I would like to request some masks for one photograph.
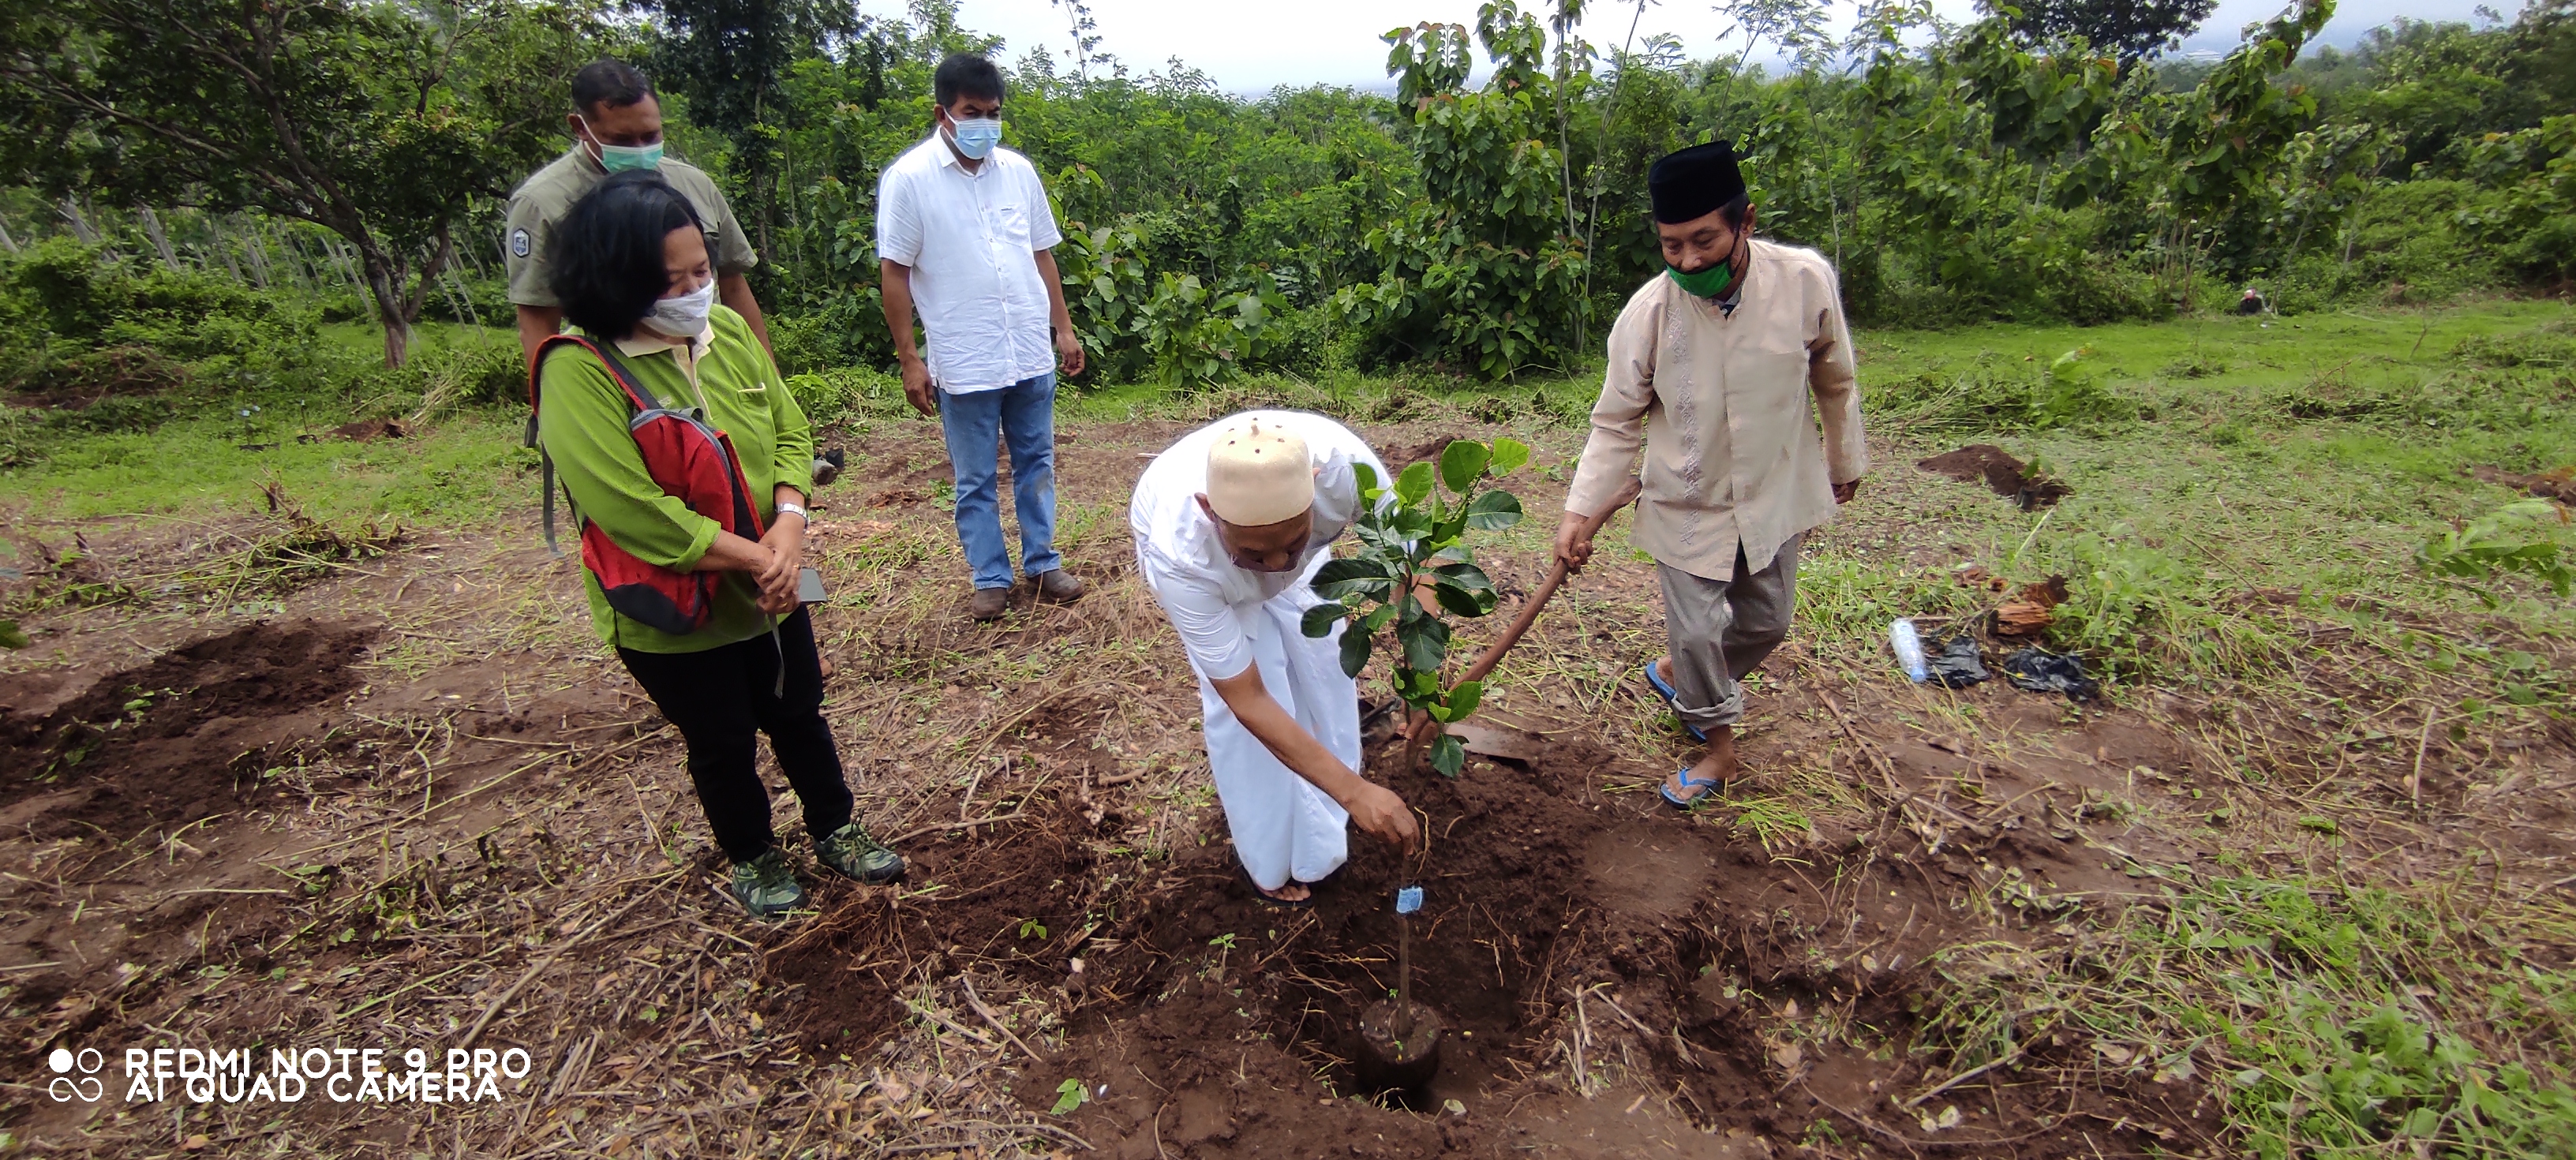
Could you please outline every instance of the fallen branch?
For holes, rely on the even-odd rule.
[[[532,981],[567,952],[585,942],[600,930],[625,916],[654,896],[653,886],[678,875],[680,871],[675,870],[652,880],[643,892],[613,913],[596,922],[534,964],[488,1006],[484,1013],[470,1026],[455,1046],[468,1049],[507,1005]]]
[[[913,838],[931,833],[950,830],[971,829],[1018,819],[1024,816],[1024,810],[1016,809],[1008,813],[963,821],[946,821],[927,824],[909,829],[884,840],[885,844],[891,846]]]
[[[1995,1068],[2015,1062],[2020,1059],[2023,1053],[2022,1049],[2017,1049],[1987,1063],[1958,1074],[1927,1091],[1903,1102],[1900,1107],[1910,1109]]]
[[[906,1003],[918,1015],[931,1020],[946,1029],[986,1047],[998,1049],[998,1044],[982,1034],[953,1021],[930,1006]]]
[[[970,1006],[982,1019],[1035,1062],[1045,1063],[1045,1057],[1031,1048],[1003,1024],[974,991],[970,978],[961,972],[959,978]]]

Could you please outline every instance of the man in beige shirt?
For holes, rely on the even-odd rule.
[[[1642,494],[1632,540],[1659,561],[1671,655],[1646,665],[1644,678],[1708,750],[1696,765],[1676,772],[1661,789],[1668,802],[1687,809],[1737,775],[1732,728],[1745,709],[1739,680],[1759,665],[1788,632],[1801,539],[1855,494],[1868,465],[1851,346],[1835,272],[1820,253],[1754,239],[1755,216],[1730,144],[1718,141],[1668,154],[1649,170],[1653,210],[1667,271],[1633,294],[1608,336],[1609,366],[1555,545],[1556,557],[1579,569],[1593,551],[1581,525],[1610,505],[1643,441]]]

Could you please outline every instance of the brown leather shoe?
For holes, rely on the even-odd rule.
[[[1085,594],[1086,586],[1077,578],[1073,577],[1065,570],[1059,568],[1040,574],[1036,582],[1038,599],[1047,603],[1069,604],[1078,600]]]
[[[980,588],[975,591],[970,606],[970,614],[975,621],[994,621],[1002,618],[1007,610],[1009,588]]]

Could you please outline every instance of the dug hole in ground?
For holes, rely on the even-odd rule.
[[[2212,868],[2211,812],[2285,874],[2335,867],[2363,833],[2432,874],[2458,853],[2440,831],[2505,816],[2534,857],[2561,854],[2569,737],[2541,724],[2506,738],[2548,794],[2513,806],[2466,790],[2470,755],[2442,730],[2385,755],[2339,756],[2287,727],[2269,736],[2311,783],[2230,781],[2254,723],[2209,713],[2212,696],[2138,687],[2088,707],[1991,683],[1956,692],[1908,685],[1875,645],[1819,644],[1836,620],[1804,619],[1755,681],[1741,748],[1749,779],[1689,817],[1665,808],[1652,787],[1693,754],[1635,674],[1664,648],[1652,565],[1624,550],[1625,516],[1496,674],[1486,742],[1456,780],[1405,767],[1385,727],[1371,733],[1369,768],[1423,814],[1425,845],[1408,859],[1362,836],[1308,912],[1262,906],[1241,877],[1205,772],[1191,673],[1133,568],[1123,505],[1144,459],[1220,407],[1200,416],[1065,426],[1059,451],[1063,549],[1095,592],[1073,607],[1035,606],[1024,585],[999,625],[969,623],[934,425],[882,418],[841,430],[853,470],[820,498],[814,545],[836,599],[817,624],[837,671],[827,706],[867,822],[913,860],[901,888],[864,888],[817,874],[773,765],[778,825],[814,894],[814,912],[763,925],[731,905],[671,733],[587,631],[572,561],[548,558],[530,529],[318,531],[286,508],[219,520],[24,521],[23,539],[87,550],[44,576],[36,647],[1,682],[1,1027],[23,1080],[53,1046],[282,1043],[519,1046],[536,1065],[499,1106],[72,1104],[6,1088],[10,1135],[56,1154],[1117,1156],[2113,1156],[2225,1154],[2227,1046],[2116,1011],[2123,930],[2172,922],[2193,867]],[[1505,608],[1460,632],[1462,659],[1538,583],[1579,429],[1447,418],[1360,425],[1393,462],[1508,431],[1540,448],[1511,486],[1531,518],[1479,549]],[[1894,553],[1940,575],[1957,560],[1919,513],[2014,508],[1985,488],[1907,466],[1932,448],[1879,447],[1869,490],[1809,547],[1826,601],[1836,557]],[[1355,1092],[1356,1015],[1393,987],[1395,889],[1418,882],[1412,992],[1447,1018],[1441,1071],[1411,1106]],[[2341,835],[2300,824],[2328,788],[2358,804]]]

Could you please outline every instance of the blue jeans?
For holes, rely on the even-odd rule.
[[[1051,372],[998,389],[959,394],[940,393],[940,418],[954,474],[955,521],[976,589],[1011,587],[1013,575],[1000,521],[997,482],[997,439],[1008,446],[1014,483],[1014,507],[1020,525],[1023,569],[1031,578],[1062,567],[1052,542],[1055,521],[1053,411],[1055,375]]]

